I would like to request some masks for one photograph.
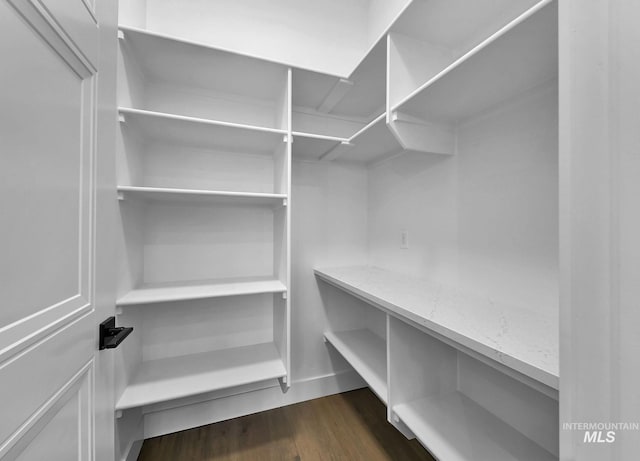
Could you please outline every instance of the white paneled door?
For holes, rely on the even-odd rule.
[[[96,365],[98,317],[94,308],[94,258],[95,182],[98,62],[100,43],[95,0],[0,0],[0,460],[95,460],[96,419],[95,414]]]

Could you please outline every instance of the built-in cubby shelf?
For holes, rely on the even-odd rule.
[[[391,106],[391,112],[398,112],[429,122],[450,124],[472,117],[517,95],[557,77],[557,2],[545,0],[537,4],[497,31],[430,77],[416,89]]]
[[[125,294],[117,300],[116,305],[121,306],[128,306],[201,299],[271,293],[285,293],[288,289],[280,280],[263,277],[259,278],[253,277],[231,279],[182,282],[152,283],[144,284]]]
[[[234,53],[174,37],[134,28],[120,26],[120,87],[120,104],[135,108],[229,122],[273,128],[287,129],[287,104],[288,98],[287,67],[276,63]]]
[[[534,341],[518,350],[534,350],[541,344],[535,343],[537,334],[550,336],[548,332],[539,330],[541,323],[530,315],[520,318],[520,313],[509,311],[507,306],[487,307],[495,302],[472,296],[460,290],[380,269],[354,266],[346,268],[315,270],[322,294],[330,326],[345,324],[346,330],[325,332],[324,337],[361,376],[368,386],[387,404],[389,421],[409,438],[416,437],[438,459],[469,461],[476,459],[539,461],[557,459],[558,439],[558,393],[541,373],[525,376],[523,368],[509,360],[513,354],[509,349],[512,334],[521,335],[524,327],[532,331],[515,341]],[[485,347],[493,345],[495,355],[488,354]]]
[[[359,329],[339,332],[325,332],[324,337],[331,344],[360,375],[379,398],[386,404],[388,396],[387,385],[386,341],[367,329]]]
[[[457,391],[453,391],[394,406],[391,411],[410,429],[421,442],[437,459],[451,461],[490,460],[513,461],[547,461],[558,460],[555,456],[529,439],[469,398]]]
[[[189,189],[131,186],[118,186],[118,192],[123,200],[127,200],[129,197],[143,200],[173,202],[179,201],[186,202],[204,202],[214,204],[226,204],[260,206],[279,206],[286,205],[287,195],[283,194],[256,193]]]
[[[183,356],[144,361],[139,366],[135,375],[128,384],[116,405],[118,411],[186,397],[256,382],[281,378],[287,374],[283,361],[274,343],[263,343],[254,345]]]
[[[148,141],[162,142],[190,146],[195,146],[241,153],[272,154],[279,145],[286,141],[287,131],[279,129],[220,121],[130,108],[119,107],[120,119],[127,129],[132,130]]]
[[[459,289],[373,267],[358,266],[329,269],[316,269],[315,273],[319,278],[417,326],[439,336],[451,344],[490,359],[496,367],[513,370],[552,389],[558,390],[559,375],[558,370],[558,319],[514,306],[500,305],[491,299],[478,296]]]

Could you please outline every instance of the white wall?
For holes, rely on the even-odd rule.
[[[640,294],[640,244],[638,237],[640,226],[638,199],[640,195],[640,136],[637,113],[640,102],[640,63],[637,58],[640,36],[637,21],[640,11],[639,2],[587,2],[568,0],[560,3],[560,73],[561,245],[561,342],[560,421],[570,423],[640,422],[640,310],[637,305]],[[561,460],[628,460],[637,458],[640,447],[640,431],[616,431],[614,443],[585,443],[583,430],[563,430],[561,434]]]
[[[448,283],[519,306],[557,315],[558,295],[558,220],[557,85],[549,84],[459,126],[457,130],[457,151],[453,157],[407,154],[372,167],[369,180],[369,240],[371,264]],[[400,230],[408,230],[409,249],[400,249]]]
[[[367,49],[367,34],[366,13],[369,0],[325,0],[321,2],[310,0],[219,0],[214,2],[206,0],[194,0],[186,2],[171,0],[147,0],[146,27],[152,30],[211,45],[305,68],[340,75],[348,75]]]
[[[294,161],[292,177],[292,323],[292,368],[293,386],[297,381],[327,374],[346,369],[346,365],[333,350],[329,349],[322,339],[328,321],[326,312],[321,299],[317,281],[313,273],[315,267],[327,267],[366,262],[367,240],[367,171],[361,167],[335,163]]]

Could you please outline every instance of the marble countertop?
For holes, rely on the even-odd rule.
[[[537,313],[533,311],[498,303],[487,297],[481,297],[459,289],[431,281],[412,277],[373,267],[358,266],[350,267],[315,269],[317,277],[398,316],[422,326],[451,340],[557,390],[559,386],[559,347],[558,318]]]

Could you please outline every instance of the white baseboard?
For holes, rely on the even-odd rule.
[[[148,413],[144,415],[144,437],[149,438],[230,419],[334,394],[366,387],[365,383],[355,371],[349,370],[341,373],[315,377],[293,382],[288,392],[283,394],[279,386],[229,396]]]

